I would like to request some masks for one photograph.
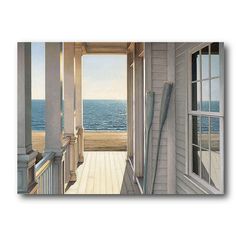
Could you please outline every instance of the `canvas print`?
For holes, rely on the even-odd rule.
[[[224,194],[224,44],[220,42],[18,42],[17,47],[17,85],[18,89],[17,100],[18,106],[17,141],[17,192],[21,194],[54,195],[179,195],[187,194],[198,195],[210,194],[215,195]]]

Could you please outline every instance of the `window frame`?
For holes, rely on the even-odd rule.
[[[209,191],[216,194],[220,194],[224,193],[224,44],[219,42],[219,64],[220,89],[220,93],[219,102],[220,108],[219,112],[211,112],[209,107],[209,111],[203,111],[199,110],[193,111],[192,108],[192,55],[205,47],[209,46],[213,43],[211,42],[207,43],[201,43],[197,46],[192,48],[188,51],[187,60],[188,75],[187,96],[187,100],[186,127],[187,149],[186,168],[186,174],[194,179],[198,183],[204,187]],[[220,141],[219,139],[220,151],[220,177],[219,190],[212,186],[192,171],[192,127],[192,116],[198,116],[214,117],[219,118],[219,133]],[[200,67],[200,102],[202,102],[202,71]],[[208,80],[211,81],[210,74]],[[209,62],[209,71],[211,66]],[[200,58],[200,66],[202,62]],[[209,92],[211,88],[211,84],[209,90]],[[197,83],[197,80],[194,82]],[[209,150],[210,152],[210,145]]]

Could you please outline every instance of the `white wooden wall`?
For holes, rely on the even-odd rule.
[[[148,173],[147,182],[147,192],[150,193],[151,180],[153,175],[153,171],[156,159],[157,149],[159,122],[159,118],[160,106],[162,95],[163,86],[164,82],[170,80],[174,82],[171,101],[171,105],[168,111],[168,115],[162,133],[157,173],[154,189],[154,194],[176,194],[200,194],[205,193],[199,187],[185,177],[186,169],[186,161],[187,157],[186,150],[187,144],[186,140],[187,124],[186,116],[187,108],[187,78],[188,80],[187,56],[188,50],[198,45],[198,43],[145,43],[145,65],[146,69],[145,76],[145,90],[147,91],[151,89],[155,94],[154,116],[151,133],[150,146]],[[176,117],[170,119],[170,113]],[[173,145],[175,147],[169,147],[169,145]],[[173,56],[173,61],[170,57]]]
[[[187,63],[188,65],[187,58],[188,50],[195,46],[196,46],[200,43],[176,43],[175,50],[176,60],[175,64],[176,76],[176,125],[175,123],[176,130],[176,134],[175,132],[176,138],[176,192],[179,194],[199,194],[204,193],[200,189],[186,178],[184,176],[186,168],[186,160],[187,156],[186,151],[186,136],[187,130],[186,132],[187,119],[186,115],[187,109],[187,86],[188,72]]]
[[[157,139],[158,135],[159,123],[159,115],[161,99],[162,96],[163,82],[167,80],[167,43],[151,43],[151,77],[152,91],[155,92],[155,96],[154,115],[152,128],[151,133],[152,131],[152,146],[151,144],[152,149],[151,152],[152,154],[149,167],[148,168],[148,186],[147,190],[150,191],[151,180],[155,163],[157,152],[157,145],[158,141]],[[154,194],[167,194],[167,134],[167,128],[165,123],[162,133],[162,137],[161,142],[158,162],[158,166],[154,189]]]

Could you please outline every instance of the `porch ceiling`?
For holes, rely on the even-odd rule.
[[[125,54],[127,53],[128,43],[122,42],[85,42],[83,43],[75,43],[76,47],[82,49],[83,54]]]

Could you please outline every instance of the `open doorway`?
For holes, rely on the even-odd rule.
[[[100,43],[83,43],[82,64],[81,68],[82,70],[82,94],[83,103],[81,103],[83,116],[84,142],[84,162],[77,169],[77,181],[68,189],[67,194],[139,194],[140,192],[137,182],[143,177],[144,147],[144,74],[143,63],[144,49],[142,43],[127,43],[121,53],[90,53],[93,51],[117,50],[117,46],[110,44]]]
[[[85,133],[85,151],[127,151],[127,73],[127,57],[126,55],[88,54],[90,55],[83,55],[82,60],[82,77],[83,83],[82,87],[83,95],[83,122]]]

